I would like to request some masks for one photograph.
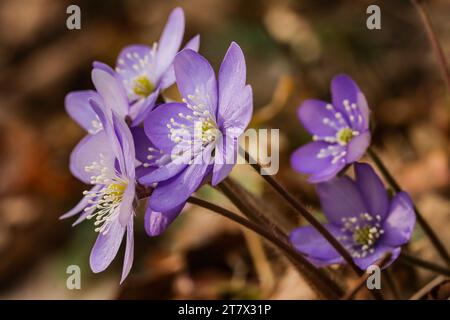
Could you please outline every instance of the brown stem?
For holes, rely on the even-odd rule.
[[[443,276],[438,276],[415,293],[411,296],[409,300],[419,300],[424,298],[435,288],[440,285],[444,282],[448,280],[449,279]]]
[[[445,275],[449,277],[450,277],[450,271],[446,268],[430,262],[421,259],[410,255],[406,253],[402,252],[400,255],[400,259],[404,262],[411,265],[415,266],[432,271],[439,274]]]
[[[256,199],[244,188],[238,183],[231,178],[227,177],[219,186],[220,190],[226,195],[231,202],[246,216],[251,220],[259,223],[263,225],[268,229],[276,236],[281,240],[287,243],[289,242],[287,237],[285,233],[265,215],[259,204],[257,204]]]
[[[450,73],[446,59],[438,38],[430,20],[430,18],[425,9],[422,3],[422,1],[418,0],[410,0],[417,11],[421,19],[423,25],[426,31],[429,41],[431,44],[443,78],[446,83],[449,94],[450,92]]]
[[[351,300],[361,288],[365,285],[367,280],[370,275],[369,273],[364,273],[358,280],[356,284],[346,292],[342,298],[342,300]],[[376,265],[380,267],[381,268],[388,262],[391,257],[391,253],[387,253]],[[369,292],[378,294],[377,295],[377,299],[382,299],[382,296],[381,296],[379,291],[371,290],[370,290],[366,287]]]
[[[231,178],[226,178],[219,186],[219,188],[240,211],[251,220],[263,226],[276,237],[281,241],[291,246],[287,235],[272,221],[266,216],[260,204],[249,192],[238,183]],[[325,270],[321,270],[325,277],[329,278],[330,282],[335,288],[335,292],[340,295],[343,292],[339,285],[332,281],[327,275]],[[296,265],[300,273],[304,275],[304,267]]]
[[[261,227],[257,224],[241,217],[221,207],[200,199],[191,197],[188,201],[223,215],[237,222],[254,231],[267,239],[273,244],[281,249],[282,251],[287,253],[287,257],[299,271],[303,275],[305,279],[318,294],[326,298],[335,299],[341,295],[342,291],[338,285],[322,271],[317,269],[305,258],[292,248],[285,235],[281,230],[270,227],[269,230],[277,230],[276,235],[274,235],[269,231]],[[230,192],[230,200],[247,215],[252,219],[259,220],[256,218],[265,216],[252,206],[250,207],[239,197],[234,197]],[[150,196],[153,190],[152,188],[138,185],[136,189],[138,199],[142,200]],[[245,197],[246,193],[241,192],[241,196]],[[253,213],[252,210],[259,213]]]
[[[450,268],[450,257],[445,247],[433,230],[427,221],[416,206],[417,205],[413,204],[414,209],[416,214],[417,220],[421,227],[432,243],[436,250],[444,261]],[[403,190],[395,179],[391,174],[380,158],[372,148],[368,148],[368,153],[387,181],[392,188],[397,193]]]
[[[244,151],[249,163],[287,202],[315,228],[316,228],[318,232],[322,234],[324,237],[344,259],[352,268],[355,273],[359,276],[363,274],[362,270],[356,265],[353,259],[349,253],[335,237],[312,215],[304,206],[270,175],[264,175],[260,173],[264,171],[263,170],[262,166],[249,155],[247,151]]]
[[[336,288],[333,281],[326,277],[307,260],[296,252],[290,245],[280,240],[271,233],[257,224],[238,215],[226,209],[201,199],[195,197],[191,197],[187,200],[189,202],[215,212],[253,231],[263,237],[281,250],[298,266],[302,266],[302,270],[306,271],[305,274],[315,280],[312,284],[319,293],[325,297],[334,299],[339,296],[339,292],[336,292]]]

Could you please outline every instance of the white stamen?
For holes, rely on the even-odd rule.
[[[120,205],[122,201],[123,195],[128,185],[128,181],[117,172],[106,166],[104,156],[100,153],[100,159],[85,167],[85,171],[89,173],[94,173],[91,177],[91,184],[101,185],[100,189],[96,191],[84,191],[82,194],[91,199],[88,200],[89,206],[85,207],[84,211],[89,213],[86,219],[91,219],[95,217],[94,225],[96,226],[95,231],[105,234],[109,231],[111,221],[112,221],[117,217]]]

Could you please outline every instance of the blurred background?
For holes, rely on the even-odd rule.
[[[0,9],[0,299],[105,299],[118,298],[201,299],[234,298],[313,299],[315,295],[300,276],[280,254],[253,234],[215,214],[193,206],[189,206],[162,237],[147,238],[142,225],[142,212],[137,216],[135,262],[131,274],[123,285],[119,285],[123,254],[122,250],[106,273],[93,274],[88,266],[89,254],[96,236],[90,221],[72,229],[71,221],[61,221],[57,218],[77,203],[86,187],[71,176],[67,166],[71,150],[84,135],[84,131],[64,112],[64,97],[70,91],[92,88],[90,74],[92,61],[99,60],[113,65],[122,46],[138,43],[151,44],[158,39],[170,11],[178,5],[184,8],[186,16],[185,41],[199,32],[201,36],[200,52],[210,60],[217,69],[231,40],[238,42],[246,55],[248,80],[254,91],[255,111],[252,128],[280,128],[280,170],[277,178],[313,210],[319,212],[318,203],[313,188],[288,166],[290,153],[310,139],[295,116],[296,109],[303,99],[314,97],[329,100],[329,82],[336,73],[347,73],[357,82],[369,101],[374,121],[374,143],[381,156],[404,188],[409,192],[446,245],[450,245],[450,183],[449,164],[450,100],[423,28],[416,12],[409,1],[279,0],[194,0],[174,1],[114,0],[110,1],[28,0],[1,0]],[[284,230],[288,231],[302,223],[253,171],[243,164],[234,169],[233,174],[252,192],[267,199],[268,214],[277,218]],[[450,2],[446,0],[428,1],[427,8],[442,44],[446,57],[450,58]],[[406,265],[399,261],[392,265],[404,299],[433,278],[433,274]],[[418,228],[410,245],[411,252],[425,259],[441,263],[428,241]],[[81,30],[68,30],[66,9],[71,3],[81,7]],[[372,3],[381,7],[381,30],[368,30],[366,9]],[[66,289],[67,268],[70,264],[81,267],[81,290]],[[237,211],[218,191],[206,186],[199,191],[199,195]],[[356,281],[345,267],[336,270],[341,282],[351,284]]]

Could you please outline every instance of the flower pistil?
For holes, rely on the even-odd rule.
[[[347,248],[354,258],[363,258],[374,252],[374,245],[384,232],[381,226],[381,218],[378,214],[374,217],[367,213],[363,213],[358,217],[342,218],[343,226],[341,230],[347,235],[339,237],[339,240],[343,241]]]
[[[154,84],[144,75],[137,77],[134,80],[134,85],[133,90],[135,94],[139,96],[146,97],[150,95],[153,91],[155,88]]]

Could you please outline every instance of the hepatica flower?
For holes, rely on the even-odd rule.
[[[173,68],[173,61],[180,47],[184,33],[184,27],[185,23],[183,10],[180,8],[175,8],[171,13],[158,43],[155,42],[152,47],[144,45],[133,45],[125,47],[119,55],[116,64],[115,71],[105,64],[98,62],[94,62],[94,68],[99,68],[115,76],[118,80],[122,82],[125,89],[125,93],[130,105],[130,107],[126,114],[133,120],[133,124],[136,125],[143,121],[147,114],[154,106],[160,91],[170,86],[175,82],[175,78]],[[188,42],[185,47],[197,51],[199,47],[199,36],[196,36]]]
[[[221,65],[217,81],[213,69],[206,59],[192,50],[185,49],[177,55],[174,62],[174,68],[177,84],[183,99],[183,103],[169,103],[161,105],[149,114],[144,123],[145,132],[155,147],[170,157],[164,165],[141,178],[140,182],[147,185],[158,184],[150,197],[150,207],[155,211],[164,212],[184,204],[190,195],[207,179],[211,179],[212,185],[216,185],[228,175],[235,164],[237,140],[249,123],[252,112],[252,91],[250,86],[246,84],[246,70],[244,57],[241,48],[232,42]]]
[[[338,75],[333,78],[331,85],[332,103],[312,99],[304,101],[298,111],[298,117],[307,131],[313,135],[313,141],[298,149],[291,155],[291,165],[298,172],[309,174],[309,181],[313,183],[326,181],[332,178],[347,165],[359,160],[365,152],[370,143],[371,136],[369,129],[369,109],[365,97],[355,82],[346,75]]]
[[[99,235],[91,252],[90,261],[91,269],[95,272],[101,272],[107,268],[116,255],[123,238],[126,232],[126,244],[124,264],[122,275],[122,282],[126,277],[131,269],[133,258],[133,227],[135,192],[135,161],[134,157],[135,151],[131,133],[125,122],[111,111],[91,100],[92,107],[101,123],[103,130],[95,134],[91,139],[90,143],[81,148],[71,160],[71,165],[81,176],[83,181],[89,181],[93,188],[84,192],[82,200],[71,210],[60,218],[67,218],[81,212],[75,224],[79,223],[87,219],[93,221],[95,230]]]
[[[101,69],[94,68],[91,75],[96,91],[90,90],[72,92],[67,95],[65,101],[66,110],[70,116],[86,130],[88,134],[74,149],[71,155],[70,169],[73,175],[85,183],[89,183],[90,179],[86,175],[83,168],[75,166],[79,156],[83,156],[86,152],[94,150],[94,151],[100,140],[106,139],[103,124],[100,120],[98,113],[95,112],[91,105],[93,103],[100,105],[124,120],[129,110],[129,104],[128,104],[124,88],[120,82],[111,74]]]
[[[84,193],[83,200],[61,218],[67,218],[81,212],[74,225],[86,220],[93,220],[95,230],[99,235],[91,253],[90,261],[91,269],[95,272],[100,272],[107,268],[116,255],[126,232],[127,238],[124,265],[122,276],[122,282],[131,269],[133,257],[133,223],[135,196],[135,150],[133,138],[123,116],[123,111],[129,107],[121,84],[110,74],[100,69],[93,69],[92,74],[92,79],[97,91],[82,91],[70,93],[66,98],[66,109],[73,118],[88,131],[88,135],[79,143],[71,154],[70,167],[73,174],[84,183],[91,184],[92,188]]]
[[[370,265],[376,263],[387,251],[392,253],[391,262],[397,258],[401,250],[401,246],[409,242],[415,223],[415,215],[412,202],[407,193],[403,192],[397,193],[393,199],[389,199],[387,192],[381,180],[369,165],[356,163],[355,168],[356,181],[346,176],[341,177],[316,185],[323,211],[328,221],[326,227],[343,245],[349,252],[358,266],[364,270]],[[296,249],[307,256],[316,266],[324,266],[332,264],[343,264],[344,260],[332,246],[313,227],[305,226],[294,230],[290,236],[291,242]]]

